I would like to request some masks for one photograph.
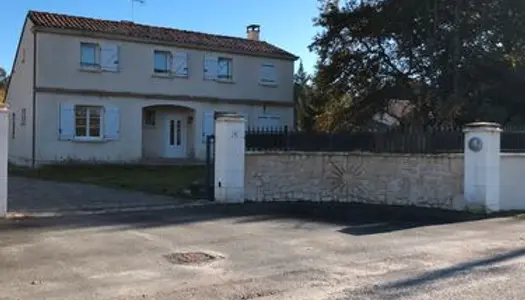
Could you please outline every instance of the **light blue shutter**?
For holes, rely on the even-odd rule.
[[[216,56],[206,55],[204,59],[204,79],[213,80],[217,78],[218,59]]]
[[[119,108],[115,106],[106,105],[104,111],[104,138],[107,140],[116,140],[119,138],[120,128],[120,115]]]
[[[276,81],[276,74],[274,65],[264,64],[263,64],[261,68],[261,81],[265,83],[275,83]]]
[[[60,103],[59,126],[59,140],[72,140],[75,135],[75,112],[74,105],[69,103]]]
[[[208,135],[213,135],[215,132],[215,121],[214,117],[215,113],[213,112],[205,112],[203,116],[202,131],[202,142],[205,143]]]
[[[173,60],[172,65],[173,69],[172,72],[177,76],[185,77],[188,76],[188,54],[184,52],[176,52],[173,56]]]
[[[119,67],[119,46],[115,44],[105,44],[101,46],[101,68],[106,71],[111,71],[115,72],[118,71]]]

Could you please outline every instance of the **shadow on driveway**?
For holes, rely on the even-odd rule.
[[[502,274],[508,276],[514,267],[511,265],[497,265],[497,264],[521,257],[525,255],[525,248],[521,248],[498,254],[488,257],[457,264],[449,267],[433,270],[411,277],[383,284],[375,285],[359,289],[350,289],[345,292],[348,296],[339,299],[337,300],[354,299],[362,296],[366,299],[391,300],[408,298],[423,293],[428,293],[430,289],[437,289],[442,286],[443,292],[447,285],[442,283],[442,281],[453,280],[455,285],[460,285],[460,280],[477,280],[482,281],[486,278],[488,278]]]
[[[234,223],[246,223],[276,220],[289,220],[330,224],[344,227],[340,232],[353,235],[363,235],[376,234],[424,226],[476,220],[484,217],[466,213],[422,208],[394,206],[334,203],[305,203],[299,202],[291,203],[251,203],[224,205],[217,204],[153,211],[112,213],[99,215],[82,215],[41,218],[31,218],[16,220],[6,220],[0,221],[0,230],[12,230],[34,228],[77,228],[111,226],[117,226],[116,230],[130,228],[144,228],[168,226],[224,219],[235,219]]]
[[[453,277],[461,273],[468,272],[472,272],[474,269],[485,268],[489,266],[525,255],[525,247],[520,249],[514,250],[496,255],[488,258],[480,259],[458,264],[453,266],[428,272],[415,277],[390,283],[383,286],[384,289],[393,289],[406,288],[431,283],[438,280],[441,280]]]

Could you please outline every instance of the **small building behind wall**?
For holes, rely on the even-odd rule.
[[[16,164],[33,166],[64,161],[107,162],[134,162],[156,158],[179,159],[205,159],[206,136],[214,133],[214,112],[233,112],[244,115],[250,126],[265,126],[269,120],[276,126],[293,126],[293,69],[296,56],[268,43],[259,41],[260,26],[248,28],[246,38],[233,38],[164,28],[171,34],[157,36],[143,33],[157,32],[159,28],[126,22],[103,20],[39,12],[28,12],[15,58],[7,98],[11,111],[9,160]],[[127,33],[130,25],[137,34],[121,35],[124,29]]]

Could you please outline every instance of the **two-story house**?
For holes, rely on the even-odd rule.
[[[233,112],[244,115],[248,126],[274,127],[293,126],[293,75],[296,56],[259,39],[260,27],[256,25],[247,26],[247,38],[232,37],[143,25],[127,21],[111,21],[43,12],[30,11],[27,15],[17,50],[7,94],[7,102],[11,113],[9,151],[9,158],[12,163],[32,166],[68,160],[116,162],[131,162],[152,158],[205,158],[205,137],[214,131],[214,113],[220,111]]]

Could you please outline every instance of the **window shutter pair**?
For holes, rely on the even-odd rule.
[[[75,136],[75,105],[68,103],[64,103],[60,105],[59,126],[59,140],[72,140]],[[120,128],[120,117],[119,108],[115,106],[109,105],[105,105],[103,111],[103,118],[102,123],[104,127],[104,140],[116,140],[119,138]]]
[[[116,72],[120,71],[119,70],[119,46],[115,44],[105,44],[101,45],[100,50],[101,69],[105,71]]]

